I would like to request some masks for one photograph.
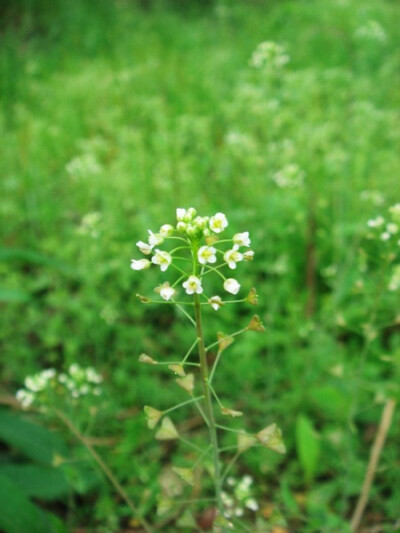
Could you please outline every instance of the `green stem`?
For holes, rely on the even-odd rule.
[[[176,405],[170,408],[163,411],[163,413],[164,415],[180,408],[186,405],[197,401],[203,398],[203,396],[198,396],[200,397],[193,398],[191,399]]]
[[[198,343],[198,351],[200,363],[200,370],[205,406],[205,412],[208,422],[209,435],[213,453],[214,475],[215,490],[216,494],[217,506],[221,514],[223,514],[223,504],[221,494],[221,475],[219,454],[217,432],[213,408],[211,393],[208,380],[208,369],[202,324],[201,309],[199,297],[196,293],[194,296],[194,305],[196,328]]]

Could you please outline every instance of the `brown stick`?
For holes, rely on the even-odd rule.
[[[353,532],[357,532],[366,506],[368,502],[369,494],[375,474],[381,452],[383,448],[388,431],[390,427],[396,402],[392,399],[389,399],[386,403],[383,410],[379,427],[371,451],[368,465],[361,492],[351,520],[351,528]]]

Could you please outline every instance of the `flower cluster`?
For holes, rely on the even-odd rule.
[[[271,41],[260,42],[255,51],[254,51],[250,60],[250,65],[258,69],[264,68],[277,69],[284,67],[290,60],[289,56],[287,55],[283,46]]]
[[[387,289],[392,292],[400,290],[400,266],[399,262],[400,242],[400,202],[388,208],[386,216],[379,215],[367,222],[368,230],[367,238],[371,241],[374,241],[379,244],[378,248],[383,252],[386,259],[386,270],[389,274],[389,278],[387,284]]]
[[[378,232],[379,238],[383,241],[395,241],[400,247],[400,202],[388,208],[388,217],[386,218],[380,215],[373,219],[371,219],[367,222],[367,226],[372,230],[368,236],[371,239],[375,237]]]
[[[34,403],[44,403],[48,393],[54,392],[61,395],[68,395],[75,399],[92,394],[96,396],[100,395],[102,391],[99,386],[103,380],[102,376],[97,373],[92,367],[83,368],[76,364],[72,364],[66,373],[58,373],[54,368],[46,369],[31,376],[27,376],[24,381],[25,388],[18,390],[16,394],[16,398],[21,404],[23,408],[27,408]]]
[[[383,27],[377,21],[373,20],[369,20],[365,25],[358,28],[355,33],[355,37],[359,39],[366,40],[374,42],[378,42],[382,44],[385,44],[388,38],[386,33]]]
[[[299,188],[303,186],[305,176],[305,172],[301,170],[297,164],[289,164],[273,175],[272,178],[276,185],[281,188]]]
[[[139,241],[136,244],[142,254],[148,257],[137,259],[132,259],[130,267],[134,270],[145,270],[155,265],[160,268],[161,272],[165,272],[171,268],[178,276],[173,283],[167,281],[158,286],[155,290],[164,301],[174,301],[177,293],[177,288],[180,284],[188,295],[201,295],[214,310],[218,310],[224,303],[220,295],[206,296],[203,284],[205,276],[213,272],[221,278],[223,289],[233,295],[239,294],[240,284],[235,278],[226,276],[221,272],[224,267],[230,270],[235,270],[239,262],[252,260],[255,254],[250,248],[251,241],[248,232],[238,233],[229,239],[220,239],[221,235],[228,226],[228,220],[224,213],[219,212],[212,216],[198,216],[195,209],[191,207],[187,209],[180,208],[176,210],[176,225],[164,224],[156,234],[149,230],[147,242]],[[171,250],[160,249],[163,244],[169,241],[178,245]],[[190,263],[189,270],[184,267]],[[142,301],[149,301],[142,297]]]
[[[251,487],[253,480],[250,476],[246,475],[241,480],[231,477],[227,477],[227,483],[230,488],[230,495],[227,491],[222,492],[222,498],[225,510],[225,517],[227,518],[240,517],[244,515],[246,509],[254,512],[257,511],[259,507],[257,502],[252,495]]]

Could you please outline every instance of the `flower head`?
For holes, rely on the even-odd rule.
[[[243,253],[243,259],[246,261],[252,261],[254,257],[254,251],[252,250],[247,250],[247,251]]]
[[[234,295],[235,295],[239,292],[240,286],[240,285],[236,280],[232,278],[229,278],[225,280],[224,285],[224,289],[228,292]]]
[[[227,251],[224,255],[224,259],[228,265],[230,269],[236,269],[236,263],[242,261],[243,259],[243,255],[239,252],[238,251],[238,245],[235,244],[233,248],[233,249]]]
[[[155,246],[162,244],[164,240],[164,237],[161,235],[157,233],[154,233],[150,230],[148,230],[149,236],[148,240],[149,244],[152,248]]]
[[[176,290],[172,287],[170,286],[169,282],[164,282],[164,283],[155,289],[155,292],[159,293],[162,298],[167,301],[168,301],[172,298],[173,298],[176,293]]]
[[[238,246],[242,246],[249,247],[251,243],[251,241],[249,237],[249,232],[245,232],[241,233],[238,233],[234,235],[233,240],[234,244]]]
[[[222,305],[224,305],[220,297],[218,296],[212,296],[208,301],[208,302],[214,310],[218,310]]]
[[[202,246],[198,251],[198,259],[200,264],[213,263],[215,263],[217,259],[216,256],[216,251],[217,251],[214,247],[208,246]]]
[[[201,285],[201,281],[197,276],[193,275],[192,275],[190,276],[189,276],[188,280],[183,283],[183,287],[185,288],[186,292],[186,293],[190,295],[196,293],[196,294],[200,294],[204,291]]]
[[[152,250],[152,246],[149,244],[142,241],[138,241],[136,244],[136,245],[143,254],[147,255],[151,254]]]
[[[149,268],[151,264],[149,260],[145,259],[141,259],[137,260],[132,259],[131,262],[131,268],[134,270],[143,270]]]
[[[152,258],[152,262],[155,264],[160,266],[161,271],[166,271],[172,261],[172,257],[171,256],[168,252],[159,250],[160,249],[156,249],[155,252],[154,256]]]
[[[171,236],[172,235],[174,231],[174,227],[170,224],[165,224],[161,226],[159,233],[162,237],[166,238]]]
[[[223,213],[219,212],[217,213],[209,219],[209,226],[211,230],[215,233],[220,233],[228,226],[228,222],[226,217]]]

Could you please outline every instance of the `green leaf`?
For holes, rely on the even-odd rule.
[[[14,261],[18,262],[25,263],[35,264],[40,266],[53,267],[65,273],[73,273],[73,269],[67,266],[63,263],[51,257],[42,254],[32,250],[15,248],[0,248],[0,261]]]
[[[349,410],[351,402],[351,400],[345,392],[328,385],[311,390],[310,395],[314,403],[323,414],[325,418],[328,418],[332,420],[339,421],[347,420]]]
[[[309,418],[303,415],[299,415],[296,422],[296,444],[298,456],[305,475],[306,482],[310,483],[314,477],[316,472],[320,453],[320,447],[319,438]]]
[[[20,488],[23,493],[27,496],[36,497],[45,500],[54,500],[63,497],[69,493],[69,486],[62,469],[60,469],[31,464],[5,464],[0,466],[0,475],[7,478]]]
[[[56,517],[44,512],[30,502],[20,488],[6,477],[0,475],[0,530],[5,533],[20,533],[28,531],[31,533],[59,533],[67,531]]]
[[[65,445],[61,438],[56,434],[39,425],[30,422],[19,415],[9,413],[5,411],[0,411],[0,441],[2,440],[31,459],[42,464],[52,465],[55,457],[59,456],[64,457],[67,455],[67,450]]]
[[[0,303],[22,303],[26,302],[30,300],[30,296],[27,292],[19,290],[10,289],[4,288],[0,288]]]

